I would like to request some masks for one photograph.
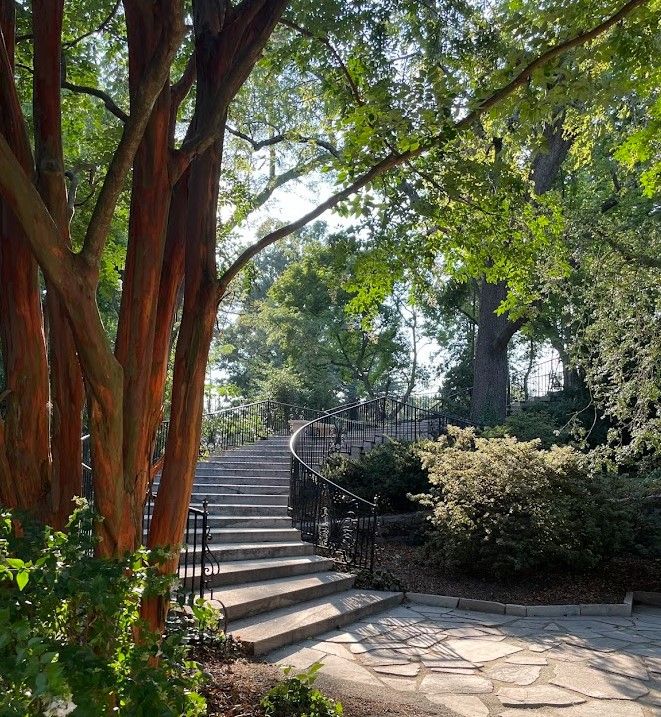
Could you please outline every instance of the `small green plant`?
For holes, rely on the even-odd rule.
[[[288,667],[284,670],[286,678],[267,693],[261,701],[261,705],[265,710],[267,717],[341,717],[343,713],[342,705],[325,696],[322,692],[312,687],[318,672],[322,666],[322,662],[316,662],[305,672],[290,677],[294,668]]]
[[[165,556],[142,548],[120,559],[93,558],[95,514],[82,500],[63,533],[36,523],[23,516],[0,513],[0,716],[5,717],[61,716],[92,717],[115,715],[122,717],[197,717],[206,713],[205,699],[196,691],[203,681],[198,665],[188,659],[188,649],[181,634],[175,631],[163,638],[150,632],[139,616],[143,596],[168,595],[173,581],[160,575],[154,566]]]

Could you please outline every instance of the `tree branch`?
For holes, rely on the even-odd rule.
[[[339,151],[329,142],[325,140],[287,132],[278,134],[263,140],[256,140],[244,133],[228,125],[226,131],[250,144],[254,151],[258,151],[263,148],[277,144],[288,140],[297,143],[307,143],[319,146],[325,149],[336,158],[340,157]]]
[[[75,84],[66,80],[62,80],[61,87],[70,91],[93,96],[102,100],[106,108],[112,114],[124,123],[128,122],[129,116],[124,110],[119,107],[108,93],[96,88],[84,85]]]
[[[195,53],[193,52],[188,59],[185,69],[180,78],[171,85],[171,101],[174,115],[190,90],[196,78],[197,69]]]
[[[218,37],[228,48],[222,53],[226,61],[223,67],[218,67],[223,79],[219,83],[219,89],[215,94],[213,106],[208,109],[198,126],[187,136],[179,149],[174,154],[173,170],[176,176],[180,176],[193,158],[201,154],[216,141],[225,128],[227,111],[230,103],[252,70],[287,4],[287,0],[244,0],[231,13],[230,17],[226,18]]]
[[[114,5],[110,12],[100,24],[95,28],[84,33],[75,39],[62,44],[63,49],[69,49],[88,37],[92,35],[103,31],[115,16],[119,7],[121,0],[116,0]]]
[[[603,231],[597,228],[597,233],[611,248],[619,253],[628,262],[648,268],[652,268],[661,269],[661,258],[647,254],[634,252],[628,247]]]
[[[218,301],[221,300],[229,284],[250,260],[266,247],[302,228],[328,210],[334,207],[355,193],[388,170],[401,164],[405,159],[401,158],[411,156],[411,151],[401,154],[389,155],[383,159],[345,188],[334,194],[311,211],[294,221],[268,234],[259,241],[247,248],[224,273],[219,280]]]
[[[284,26],[297,32],[303,36],[321,43],[325,47],[326,47],[338,64],[341,71],[346,79],[355,102],[360,105],[364,105],[364,101],[361,96],[360,91],[356,83],[339,53],[326,37],[317,35],[292,21],[282,17],[279,22]]]
[[[555,58],[574,48],[589,42],[605,32],[622,20],[640,6],[645,4],[648,0],[629,0],[620,10],[590,30],[583,32],[548,49],[529,63],[512,78],[508,83],[491,94],[466,116],[455,125],[457,129],[462,129],[471,124],[487,111],[508,97],[517,89],[525,84],[534,72]]]
[[[246,249],[224,273],[219,279],[218,294],[218,301],[221,300],[229,284],[249,261],[264,248],[298,230],[370,183],[375,179],[390,170],[422,154],[432,147],[437,146],[439,137],[434,137],[430,142],[415,149],[399,153],[391,153],[384,158],[342,190],[333,195],[314,209],[296,220],[268,234],[259,241]],[[551,60],[567,51],[590,41],[602,34],[646,2],[646,0],[629,0],[620,10],[595,27],[557,45],[547,50],[530,62],[514,76],[512,80],[502,87],[496,90],[463,118],[454,123],[454,131],[462,131],[471,126],[475,120],[508,97],[527,81],[531,74]]]
[[[33,183],[26,173],[2,134],[0,132],[0,193],[4,201],[18,219],[33,252],[46,277],[51,280],[61,293],[66,294],[71,285],[72,278],[77,277],[79,273],[74,266],[74,256],[60,240],[59,231]]]

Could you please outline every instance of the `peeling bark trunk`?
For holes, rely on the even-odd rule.
[[[193,163],[190,172],[190,195],[187,230],[184,302],[183,313],[176,349],[169,431],[162,474],[151,523],[148,543],[149,547],[166,546],[175,548],[171,558],[160,570],[168,574],[176,571],[179,559],[179,546],[183,536],[198,457],[204,399],[204,386],[208,353],[212,339],[217,307],[217,288],[215,254],[216,219],[221,152],[220,147],[213,147]],[[143,615],[154,629],[160,629],[164,622],[168,606],[166,597],[144,602]]]
[[[50,465],[48,399],[48,372],[37,264],[30,250],[20,223],[6,203],[0,201],[0,336],[7,393],[4,399],[5,417],[0,435],[0,496],[6,505],[23,509],[44,517],[47,513],[46,497],[48,490]],[[3,80],[11,76],[13,67],[14,3],[4,0],[0,5],[0,131],[13,148],[15,155],[28,175],[34,173],[30,146],[14,84]]]
[[[150,452],[152,438],[146,410],[150,403],[150,367],[152,363],[157,310],[167,222],[172,187],[169,170],[170,152],[170,87],[168,82],[156,101],[134,161],[129,226],[129,237],[115,354],[124,371],[123,433],[124,485],[128,505],[127,522],[121,530],[131,534],[131,544],[137,544],[140,533],[144,500],[150,477]],[[131,91],[135,93],[148,64],[158,47],[165,19],[157,13],[129,10],[126,15],[129,40],[129,75]]]
[[[50,499],[53,525],[61,530],[73,508],[72,501],[74,495],[80,494],[82,453],[81,449],[82,415],[84,388],[74,340],[63,304],[50,283],[46,281],[49,336],[49,355],[52,415],[51,436],[52,466]],[[60,68],[63,0],[34,0],[34,34],[35,40],[33,104],[37,181],[39,191],[60,232],[64,245],[70,249],[69,221],[70,217],[65,180],[61,129]]]
[[[189,170],[179,180],[175,186],[170,207],[162,275],[160,285],[149,390],[150,402],[149,425],[149,435],[152,442],[163,416],[163,403],[168,367],[172,344],[172,331],[180,293],[183,284],[188,200]]]

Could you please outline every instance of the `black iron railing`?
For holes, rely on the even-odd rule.
[[[509,403],[519,403],[539,399],[550,399],[564,390],[565,373],[562,361],[557,356],[533,365],[522,371],[512,372],[509,384]]]
[[[200,448],[200,454],[218,453],[230,448],[240,446],[273,435],[289,435],[292,421],[308,421],[323,415],[324,411],[268,400],[264,400],[227,409],[203,416]],[[179,574],[181,587],[191,597],[213,596],[212,577],[221,567],[211,548],[213,537],[209,525],[209,513],[206,499],[200,507],[189,507],[182,543]],[[92,503],[94,499],[89,436],[82,436],[82,480],[81,493]],[[158,426],[151,451],[151,465],[155,471],[164,456],[170,422],[166,420]],[[143,509],[142,538],[146,544],[159,482],[157,477],[150,485],[146,495]]]
[[[310,421],[326,414],[325,411],[274,401],[268,399],[222,410],[218,412],[207,414],[203,417],[201,436],[201,453],[215,453],[256,441],[269,436],[289,435],[293,421]]]
[[[314,544],[319,552],[332,556],[339,562],[353,568],[373,570],[374,546],[377,524],[377,496],[370,502],[346,490],[324,476],[326,460],[333,454],[340,452],[356,457],[376,444],[391,440],[411,442],[426,438],[435,438],[451,423],[470,426],[469,421],[449,417],[443,414],[386,397],[382,397],[335,410],[313,420],[298,429],[291,438],[291,473],[289,506],[294,526],[300,529],[303,539]]]

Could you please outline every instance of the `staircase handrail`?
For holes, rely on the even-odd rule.
[[[319,479],[331,486],[346,494],[350,497],[359,501],[372,508],[376,508],[377,500],[376,495],[373,503],[351,492],[324,476],[314,468],[306,463],[298,454],[296,444],[300,436],[315,423],[319,422],[324,418],[332,417],[344,411],[372,402],[369,402],[359,402],[346,406],[344,406],[334,411],[330,411],[324,416],[313,420],[297,429],[292,435],[289,444],[290,452],[293,459],[298,461],[315,475]],[[382,399],[371,399],[374,401],[378,401]]]
[[[330,455],[351,446],[342,444],[342,435],[358,434],[360,443],[387,436],[394,426],[396,436],[416,440],[423,436],[422,424],[427,422],[427,432],[440,433],[452,419],[436,411],[418,407],[389,396],[380,397],[340,407],[310,421],[297,429],[290,438],[291,472],[289,507],[293,525],[301,530],[302,538],[349,567],[373,570],[375,541],[378,515],[378,496],[372,502],[355,494],[323,475],[323,467]],[[329,423],[333,423],[334,429],[330,434],[327,429]],[[356,419],[355,412],[363,413]]]

